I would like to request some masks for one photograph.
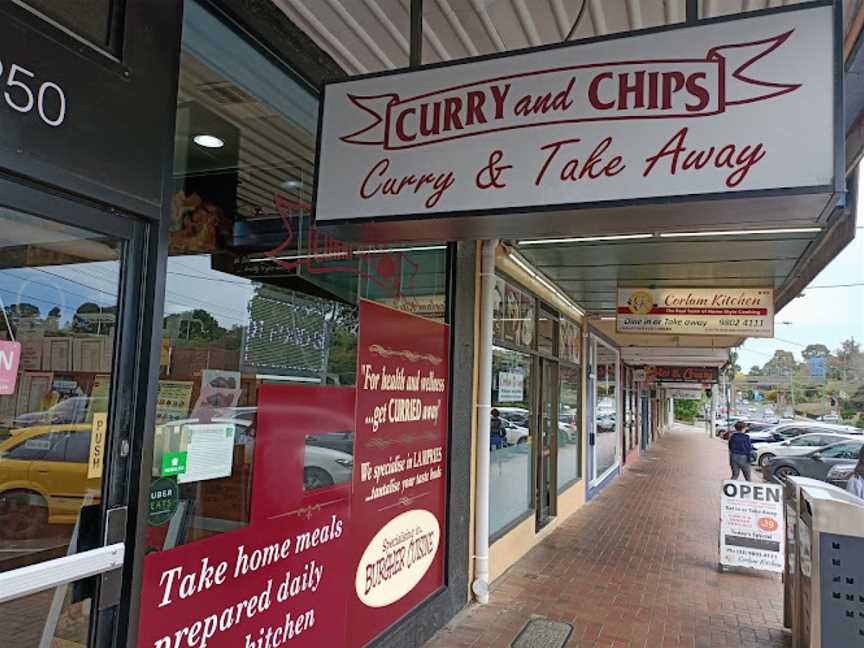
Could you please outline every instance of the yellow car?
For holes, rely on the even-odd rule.
[[[101,478],[87,478],[90,447],[91,426],[86,424],[67,424],[63,425],[46,425],[13,430],[9,438],[0,443],[0,536],[15,539],[37,538],[44,533],[46,524],[74,524],[86,496],[91,498],[89,503],[98,503],[101,492]]]

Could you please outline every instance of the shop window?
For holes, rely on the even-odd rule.
[[[557,454],[557,482],[559,491],[581,477],[581,412],[580,408],[581,400],[581,369],[577,366],[567,366],[562,364],[559,369],[560,392],[559,397],[559,428]]]
[[[500,277],[496,277],[494,292],[493,321],[493,337],[499,342],[529,349],[533,349],[535,344],[536,323],[536,298]]]
[[[492,361],[493,385],[492,402],[490,488],[490,534],[494,536],[525,517],[533,508],[533,464],[531,439],[534,426],[531,389],[533,360],[531,356],[495,346]]]
[[[148,528],[147,552],[164,550],[251,525],[258,516],[313,508],[346,494],[354,473],[354,386],[357,370],[358,300],[366,298],[443,322],[447,266],[446,246],[357,246],[315,228],[311,218],[317,97],[194,2],[187,2],[184,20],[175,141],[173,204],[165,297],[152,477],[154,488],[168,480],[178,493],[173,516],[156,516]],[[285,386],[278,401],[264,405],[261,394],[271,385]],[[253,483],[257,492],[268,492],[267,502],[252,501]],[[267,452],[255,452],[267,434]]]
[[[618,462],[620,454],[620,398],[618,376],[618,352],[595,337],[593,343],[595,383],[594,388],[594,424],[595,442],[593,447],[594,457],[594,466],[593,479],[600,479]]]
[[[557,313],[548,309],[541,305],[538,316],[537,323],[537,347],[539,352],[551,355],[556,355],[557,351],[556,345],[559,326]]]

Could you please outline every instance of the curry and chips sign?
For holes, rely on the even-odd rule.
[[[809,188],[835,186],[835,57],[834,8],[827,3],[804,8],[579,44],[568,44],[404,71],[367,75],[326,84],[320,111],[315,217],[319,223],[486,213],[530,213],[539,209],[570,209],[587,203],[781,189],[793,193]]]

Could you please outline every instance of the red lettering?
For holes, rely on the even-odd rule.
[[[689,75],[686,81],[686,88],[689,93],[699,100],[694,104],[689,103],[685,104],[687,112],[699,112],[708,106],[710,102],[710,95],[708,90],[699,84],[699,81],[707,79],[705,73],[700,72]]]
[[[618,92],[618,110],[625,110],[629,108],[628,103],[628,97],[632,95],[634,99],[633,108],[641,108],[645,106],[644,97],[644,89],[645,71],[638,71],[634,73],[635,78],[632,84],[628,83],[629,73],[618,74],[619,87]]]
[[[381,186],[380,183],[372,192],[367,192],[366,188],[369,181],[376,172],[379,177],[384,175],[387,171],[390,164],[389,159],[385,158],[374,165],[361,184],[360,190],[360,194],[363,199],[368,199],[372,197],[380,190]]]
[[[659,72],[648,72],[648,81],[649,85],[648,90],[648,109],[656,109],[659,105],[658,101],[659,97]]]
[[[466,126],[476,123],[486,123],[487,121],[482,109],[486,99],[485,93],[481,91],[469,91],[467,97],[466,118],[465,122]]]
[[[766,153],[763,144],[759,144],[752,148],[749,146],[744,146],[736,159],[736,163],[739,167],[736,171],[729,176],[726,181],[727,186],[734,187],[740,184],[746,177],[749,172],[759,161],[765,157]]]
[[[554,158],[562,146],[566,144],[582,142],[580,138],[562,140],[545,145],[541,147],[541,152],[551,148],[551,152],[542,166],[535,180],[535,185],[540,186],[546,171]]]
[[[599,96],[599,85],[604,80],[613,79],[614,75],[610,72],[606,72],[600,74],[593,78],[589,85],[588,92],[588,99],[592,107],[598,110],[607,110],[612,109],[615,105],[615,101],[603,102]]]
[[[398,115],[395,121],[395,130],[398,138],[403,141],[411,141],[416,139],[416,133],[409,136],[405,131],[405,126],[404,121],[408,114],[416,114],[416,108],[406,108]]]
[[[432,103],[423,103],[420,107],[420,125],[419,129],[422,136],[438,135],[440,131],[440,119],[441,105],[439,101]],[[433,111],[430,116],[430,107]]]
[[[674,71],[672,72],[666,72],[662,74],[662,84],[663,100],[662,107],[665,111],[671,108],[673,95],[681,90],[685,85],[685,75],[680,72]]]
[[[670,174],[674,176],[677,170],[678,157],[684,150],[684,141],[688,132],[688,128],[684,127],[675,134],[663,147],[658,153],[646,159],[647,165],[643,173],[643,177],[647,177],[659,161],[665,157],[672,156],[672,161],[670,167]]]
[[[503,93],[498,85],[491,86],[490,88],[495,106],[495,119],[502,119],[504,114],[504,103],[512,85],[508,83],[504,88]]]
[[[443,130],[446,131],[456,129],[462,129],[462,123],[459,116],[462,106],[462,99],[458,97],[449,97],[444,100],[444,115]]]

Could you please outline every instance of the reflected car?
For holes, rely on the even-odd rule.
[[[46,410],[21,414],[16,416],[12,422],[14,428],[28,428],[39,425],[66,424],[75,424],[84,423],[89,411],[107,411],[108,405],[108,399],[104,397],[93,398],[84,396],[75,396],[60,401]]]
[[[829,472],[835,466],[856,461],[864,444],[864,440],[854,440],[837,443],[819,450],[813,451],[805,455],[789,457],[778,457],[766,463],[762,469],[764,480],[783,483],[790,476],[802,476],[827,481]]]
[[[763,444],[759,446],[756,452],[755,462],[761,467],[770,461],[778,457],[783,457],[803,455],[843,441],[854,440],[853,436],[834,433],[808,433],[786,441]]]
[[[510,446],[524,444],[528,442],[529,434],[529,429],[513,422],[509,420],[502,415],[501,419],[504,424],[507,444]]]
[[[354,439],[354,434],[350,431],[344,431],[342,432],[333,432],[317,434],[311,434],[306,436],[306,445],[316,446],[340,451],[349,455],[353,455]]]
[[[496,409],[499,411],[500,417],[520,427],[528,429],[529,425],[530,411],[524,408],[518,407],[505,407],[496,406]]]
[[[101,478],[87,478],[91,426],[86,424],[39,426],[14,431],[13,435],[0,444],[0,535],[12,539],[38,538],[48,524],[74,524],[86,496],[92,497],[92,503],[97,503],[101,495]]]
[[[353,455],[329,448],[306,444],[304,456],[304,490],[309,491],[344,483],[350,483],[352,479],[353,467]]]

